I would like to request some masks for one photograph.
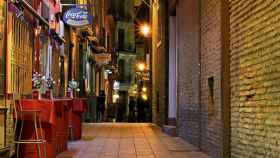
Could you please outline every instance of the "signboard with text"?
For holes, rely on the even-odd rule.
[[[72,8],[65,12],[63,17],[63,21],[69,25],[75,27],[80,27],[92,24],[93,19],[92,15],[89,15],[89,12],[87,10],[75,7],[76,8]]]
[[[111,60],[111,54],[107,53],[103,53],[101,54],[95,54],[95,61],[99,64],[106,64],[110,62]]]

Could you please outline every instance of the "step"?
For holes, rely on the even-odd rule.
[[[162,129],[164,130],[162,131],[169,135],[173,137],[177,137],[177,127],[175,126],[168,125],[164,125]]]

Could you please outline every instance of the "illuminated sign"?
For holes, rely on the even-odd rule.
[[[102,53],[100,54],[95,54],[95,61],[99,64],[106,64],[110,62],[111,60],[111,54],[107,53]]]
[[[63,18],[64,22],[71,26],[78,27],[87,26],[85,25],[90,25],[92,23],[93,19],[94,18],[90,15],[89,14],[87,10],[79,8],[73,8],[65,12]]]

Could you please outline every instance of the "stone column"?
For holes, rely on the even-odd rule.
[[[177,61],[176,63],[177,55],[177,37],[176,32],[177,34],[176,27],[177,27],[176,20],[176,16],[170,16],[169,19],[169,94],[168,113],[168,125],[171,125],[176,126],[177,108]]]

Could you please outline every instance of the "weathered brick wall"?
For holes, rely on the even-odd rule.
[[[231,157],[234,158],[264,157],[269,158],[278,158],[280,154],[280,81],[280,31],[279,23],[280,15],[280,0],[230,0],[230,30],[231,70]]]
[[[222,149],[222,133],[221,100],[221,55],[222,51],[221,46],[221,0],[201,0],[201,37],[201,78],[200,82],[201,86],[201,149],[209,154],[212,158],[217,158],[221,157]],[[213,103],[211,100],[210,90],[208,81],[212,77],[214,82],[213,87]]]
[[[199,63],[200,37],[200,30],[199,23],[200,25],[199,10],[199,1],[195,0],[180,0],[178,3],[176,12],[178,25],[178,126],[179,136],[181,136],[194,145],[199,146],[200,134],[200,116],[199,93],[199,76],[200,68]]]

